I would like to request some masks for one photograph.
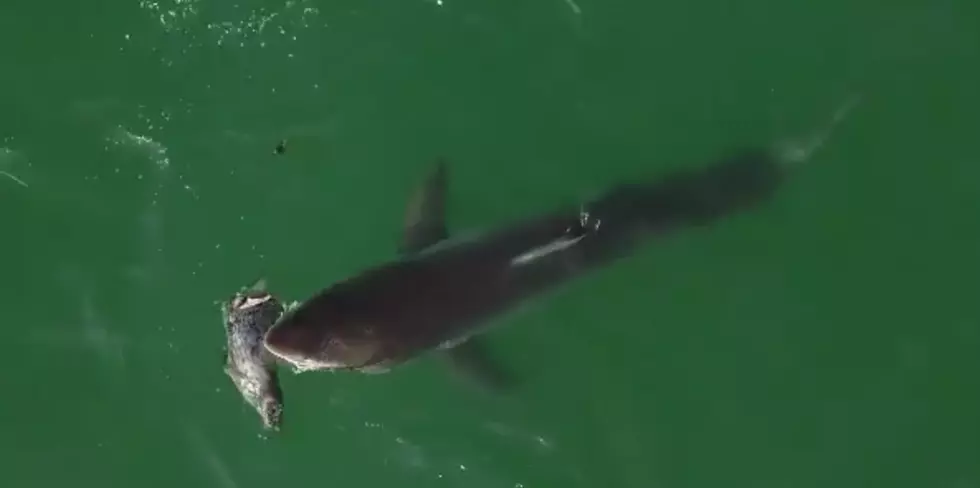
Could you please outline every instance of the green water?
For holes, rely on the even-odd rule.
[[[40,3],[16,0],[0,5],[0,166],[0,186],[3,334],[0,459],[5,487],[265,487],[274,486],[413,487],[980,488],[980,24],[980,5],[971,1],[682,2],[514,0],[281,1],[181,0]],[[489,398],[460,385],[434,358],[379,376],[285,373],[285,432],[268,438],[221,370],[222,330],[215,302],[263,274],[286,299],[302,299],[319,288],[395,253],[403,206],[412,186],[438,155],[452,161],[450,214],[453,230],[481,228],[591,196],[613,182],[696,164],[737,145],[800,135],[826,122],[840,104],[859,93],[862,101],[778,198],[762,209],[660,243],[503,322],[487,339],[526,379],[512,398]],[[277,157],[272,148],[285,137],[289,150]]]

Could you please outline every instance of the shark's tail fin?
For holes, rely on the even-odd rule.
[[[586,209],[602,219],[604,228],[632,228],[640,227],[644,230],[667,231],[684,226],[705,224],[725,216],[752,208],[770,199],[788,175],[800,164],[808,160],[828,139],[834,128],[843,121],[861,99],[857,95],[838,107],[828,124],[802,138],[784,141],[769,147],[760,147],[738,151],[714,163],[700,168],[681,171],[662,177],[659,181],[622,185],[607,192],[589,204]]]
[[[838,106],[829,122],[825,125],[801,138],[797,138],[781,141],[772,148],[775,157],[784,164],[789,165],[801,164],[810,160],[815,153],[827,142],[836,127],[841,124],[861,101],[863,97],[859,94],[855,94]]]
[[[693,227],[706,225],[725,217],[756,207],[770,199],[784,180],[786,167],[768,150],[749,150],[738,153],[717,163],[700,168],[672,173],[655,181],[625,184],[614,187],[582,206],[589,220],[597,224],[583,229],[580,234],[572,233],[552,246],[567,248],[567,252],[553,253],[575,257],[571,272],[576,272],[610,263],[628,255],[649,237],[661,236]],[[566,221],[571,224],[579,219],[569,211]]]
[[[784,167],[769,150],[746,150],[706,167],[673,173],[655,182],[628,184],[615,187],[586,206],[588,210],[602,219],[604,229],[633,229],[659,232],[673,230],[674,228],[707,223],[721,217],[756,206],[770,198],[784,178]]]

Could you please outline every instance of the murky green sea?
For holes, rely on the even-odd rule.
[[[598,0],[193,0],[11,1],[0,4],[0,250],[3,355],[0,382],[0,464],[4,487],[386,487],[619,488],[978,488],[980,480],[980,4],[968,0],[691,2]],[[801,135],[825,123],[842,103],[858,95],[861,100],[792,181],[764,208],[666,239],[501,321],[487,340],[525,380],[511,397],[490,397],[460,383],[433,357],[380,376],[283,373],[287,421],[280,435],[266,435],[221,370],[222,325],[215,303],[262,274],[286,299],[300,299],[367,266],[394,257],[404,205],[412,186],[439,155],[452,162],[450,217],[453,233],[491,226],[593,196],[612,183],[700,165],[734,147]],[[286,155],[272,154],[279,139],[289,140]]]

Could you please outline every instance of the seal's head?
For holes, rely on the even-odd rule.
[[[282,310],[282,305],[270,293],[263,290],[247,290],[237,293],[229,299],[225,306],[226,313],[230,315],[239,315],[260,313],[267,309],[273,309],[272,311],[277,314],[281,314]],[[275,318],[270,319],[266,319],[263,323],[259,324],[260,328],[266,329],[274,322]]]

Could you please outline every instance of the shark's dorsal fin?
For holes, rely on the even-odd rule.
[[[444,159],[439,159],[427,177],[415,191],[408,202],[405,215],[399,252],[403,254],[414,254],[447,238],[448,234],[445,219],[445,204],[447,181],[447,166]]]

